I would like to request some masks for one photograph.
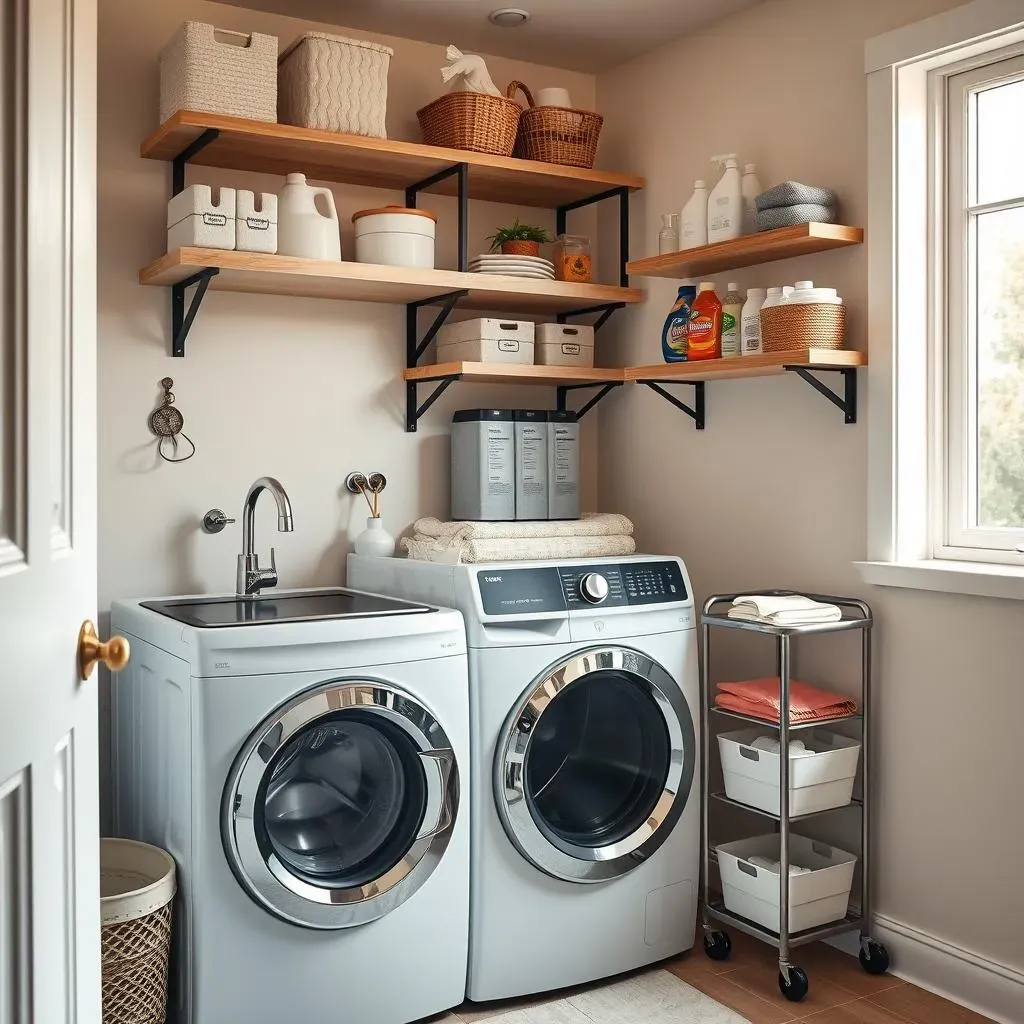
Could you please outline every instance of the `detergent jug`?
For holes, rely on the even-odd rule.
[[[308,186],[302,173],[291,173],[286,176],[286,184],[278,196],[278,254],[322,260],[341,260],[340,227],[333,194],[329,188]]]

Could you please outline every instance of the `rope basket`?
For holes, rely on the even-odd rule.
[[[807,304],[785,304],[761,310],[762,346],[765,353],[779,352],[807,348],[838,349],[844,347],[846,326],[846,306],[841,304],[811,303]]]
[[[514,155],[524,159],[564,165],[593,168],[604,117],[594,112],[553,106],[537,107],[532,95],[524,84],[512,83],[523,91],[529,103],[529,109],[523,112],[520,120]]]
[[[164,1024],[166,1017],[168,968],[172,926],[172,903],[176,888],[174,861],[166,852],[147,844],[121,839],[101,839],[101,902],[102,1024]]]
[[[521,84],[514,81],[508,85],[505,97],[462,91],[447,93],[418,111],[417,115],[424,140],[429,145],[507,156],[511,156],[515,147],[518,127],[523,108],[513,97]]]

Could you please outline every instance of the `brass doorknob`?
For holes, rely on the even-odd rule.
[[[128,663],[130,656],[130,645],[124,637],[114,635],[106,642],[100,642],[94,623],[90,620],[85,620],[80,630],[78,644],[78,657],[81,680],[89,680],[97,661],[102,661],[108,669],[115,672],[123,669]]]

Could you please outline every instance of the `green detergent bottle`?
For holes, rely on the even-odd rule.
[[[667,363],[688,361],[688,343],[689,325],[692,313],[691,307],[697,293],[696,287],[692,285],[684,285],[679,288],[677,298],[665,322],[662,338],[663,357]]]

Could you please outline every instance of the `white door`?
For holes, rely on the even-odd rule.
[[[95,296],[95,0],[2,0],[0,7],[0,650],[4,651],[0,672],[0,1024],[97,1024],[100,1018],[98,851],[97,681],[81,682],[76,660],[79,626],[96,612]]]

